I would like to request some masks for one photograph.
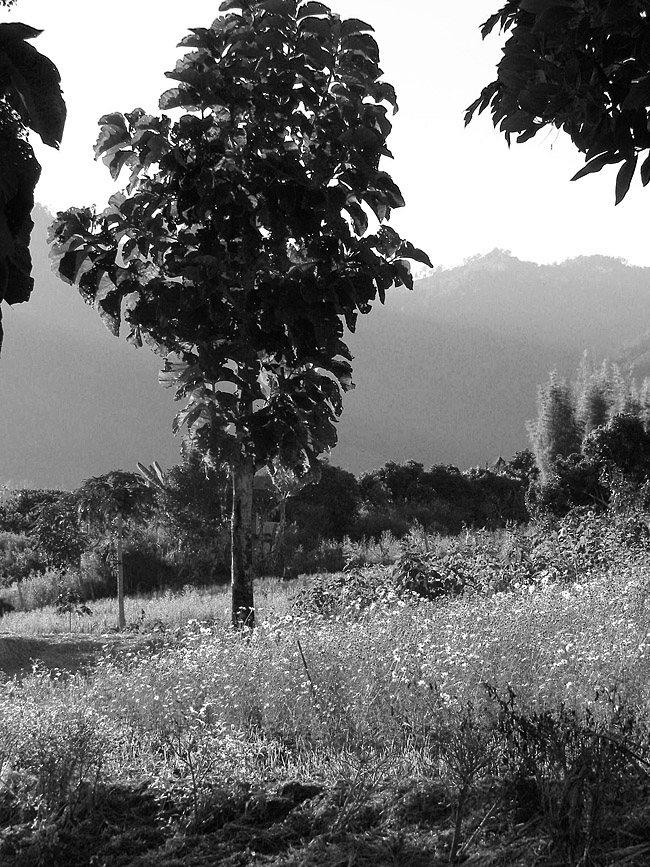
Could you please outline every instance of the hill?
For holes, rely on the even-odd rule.
[[[35,289],[29,303],[3,308],[4,340],[0,363],[0,483],[26,484],[32,487],[76,487],[86,478],[118,468],[135,470],[137,460],[148,464],[157,459],[165,466],[177,462],[179,443],[171,434],[171,421],[175,408],[170,393],[158,386],[157,373],[161,362],[147,349],[138,350],[124,341],[113,338],[92,308],[84,304],[77,291],[58,280],[51,272],[46,241],[47,227],[52,219],[44,209],[36,207],[32,248]]]
[[[650,269],[629,267],[619,259],[584,257],[548,267],[521,261],[503,251],[495,251],[451,269],[439,269],[417,282],[415,291],[393,290],[369,317],[362,317],[349,343],[355,356],[355,390],[348,395],[332,461],[357,473],[393,460],[417,459],[425,464],[450,463],[464,467],[506,457],[527,446],[525,422],[534,415],[536,389],[554,366],[567,375],[575,370],[585,347],[597,357],[619,355],[634,365],[650,348]],[[50,216],[37,207],[32,248],[36,286],[31,302],[4,311],[5,340],[0,363],[0,483],[11,481],[39,487],[74,487],[87,477],[118,468],[133,469],[137,461],[159,460],[165,467],[177,461],[180,442],[171,435],[171,419],[177,407],[156,381],[160,360],[146,348],[138,350],[110,335],[92,309],[84,305],[75,290],[59,282],[50,271],[45,238]]]
[[[573,374],[586,348],[595,360],[607,356],[632,366],[638,375],[650,373],[650,268],[631,267],[619,259],[597,256],[581,257],[550,266],[521,261],[504,251],[496,250],[451,269],[438,269],[417,283],[413,293],[401,288],[390,292],[386,305],[359,322],[358,331],[349,342],[354,353],[357,389],[348,397],[333,461],[362,470],[389,460],[418,459],[426,465],[449,462],[461,467],[489,462],[528,446],[525,422],[536,414],[536,390],[554,367],[565,375]]]

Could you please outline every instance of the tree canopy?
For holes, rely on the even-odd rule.
[[[566,132],[580,152],[585,154],[586,164],[572,179],[577,179],[611,164],[619,165],[616,181],[616,204],[627,194],[642,153],[650,150],[650,130],[648,110],[650,102],[650,3],[646,0],[509,0],[482,25],[482,36],[487,36],[498,26],[502,32],[510,32],[497,68],[497,78],[484,88],[480,96],[467,110],[466,122],[489,107],[495,125],[504,133],[509,144],[514,134],[517,142],[527,141],[550,124]],[[640,162],[640,176],[644,186],[650,181],[650,155]]]

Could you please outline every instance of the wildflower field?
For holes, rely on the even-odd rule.
[[[513,580],[504,591],[468,585],[462,592],[426,598],[395,584],[395,568],[374,565],[351,573],[290,583],[259,582],[260,619],[255,631],[234,632],[227,624],[226,594],[187,590],[178,596],[131,600],[130,619],[150,642],[107,647],[90,666],[71,674],[39,668],[4,683],[0,691],[0,862],[4,865],[231,865],[647,864],[650,860],[650,575],[643,556],[624,556],[616,566],[590,568],[575,580]],[[33,635],[69,621],[45,611],[8,614],[1,623],[4,635]],[[74,629],[100,629],[109,611],[74,622]]]

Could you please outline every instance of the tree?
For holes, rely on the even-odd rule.
[[[124,606],[123,530],[125,518],[141,520],[151,515],[153,508],[153,493],[144,484],[137,474],[116,470],[103,475],[86,480],[76,493],[79,514],[91,521],[99,521],[115,528],[116,538],[118,617],[118,628],[123,629],[126,625]]]
[[[194,450],[184,450],[182,463],[163,472],[155,462],[149,469],[138,463],[139,472],[155,492],[157,518],[170,531],[180,547],[181,544],[197,553],[205,548],[206,543],[213,539],[227,520],[228,475],[221,468],[207,467],[199,453]]]
[[[42,32],[27,25],[17,22],[0,24],[0,300],[12,304],[28,301],[33,288],[29,244],[33,223],[31,215],[34,205],[34,190],[40,175],[40,167],[26,136],[28,128],[37,133],[46,145],[58,148],[63,134],[66,111],[60,87],[60,76],[54,64],[26,41],[35,38]],[[0,316],[0,349],[3,336]],[[8,6],[13,4],[3,0],[2,5]]]
[[[286,571],[285,557],[286,553],[286,520],[287,502],[290,498],[295,497],[308,485],[320,482],[322,475],[322,464],[317,464],[308,472],[300,475],[276,458],[268,467],[269,477],[276,496],[279,515],[279,524],[276,537],[273,546],[274,561],[279,573],[284,575]]]
[[[359,486],[354,474],[322,460],[319,475],[313,483],[296,492],[288,505],[289,520],[296,523],[305,536],[315,544],[322,539],[340,539],[351,533],[360,502]]]
[[[650,436],[646,431],[640,418],[630,414],[621,413],[614,416],[608,424],[593,431],[584,439],[583,450],[585,456],[597,462],[606,469],[622,475],[632,482],[641,483],[647,478],[650,467]]]
[[[186,404],[175,420],[175,430],[186,425],[190,442],[214,463],[228,463],[232,478],[232,604],[234,625],[254,624],[252,556],[252,493],[254,472],[278,459],[301,475],[336,441],[336,422],[342,410],[342,394],[352,386],[351,354],[343,339],[345,325],[353,331],[358,318],[395,283],[413,287],[408,258],[429,264],[428,258],[386,225],[392,209],[405,204],[397,186],[380,166],[391,127],[387,109],[397,107],[394,89],[383,80],[371,27],[356,19],[343,20],[315,0],[225,0],[210,28],[195,28],[180,44],[192,50],[167,75],[179,83],[160,98],[161,110],[184,109],[180,120],[146,114],[143,110],[103,116],[96,149],[115,179],[126,166],[131,174],[126,192],[113,195],[105,212],[74,208],[58,216],[51,229],[52,252],[59,275],[78,288],[117,336],[123,318],[130,327],[129,339],[139,346],[144,339],[167,359],[162,378]]]
[[[576,418],[572,388],[555,371],[550,374],[550,382],[538,389],[538,418],[529,424],[529,433],[542,484],[547,483],[554,474],[557,460],[580,452],[582,436],[581,428]]]
[[[466,124],[477,114],[490,107],[494,123],[505,135],[509,143],[513,134],[518,142],[528,141],[549,124],[564,130],[581,153],[585,154],[586,164],[572,179],[577,179],[611,164],[620,164],[616,180],[616,204],[626,196],[642,151],[650,151],[650,129],[648,108],[650,104],[650,56],[647,48],[650,38],[649,4],[643,0],[509,0],[482,25],[482,36],[486,36],[498,25],[502,32],[511,31],[497,69],[497,79],[484,88],[480,96],[467,110]],[[645,186],[650,179],[650,155],[640,165],[641,180]]]

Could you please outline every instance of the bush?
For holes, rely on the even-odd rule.
[[[461,594],[465,587],[467,580],[463,574],[438,562],[434,553],[424,553],[405,548],[392,569],[392,578],[398,594],[402,595],[406,592],[431,600],[444,596]]]
[[[308,588],[297,594],[292,603],[292,611],[299,615],[316,615],[329,616],[340,614],[356,614],[370,605],[390,590],[390,584],[386,570],[369,568],[347,572],[341,572],[334,574],[320,574],[314,576]]]

